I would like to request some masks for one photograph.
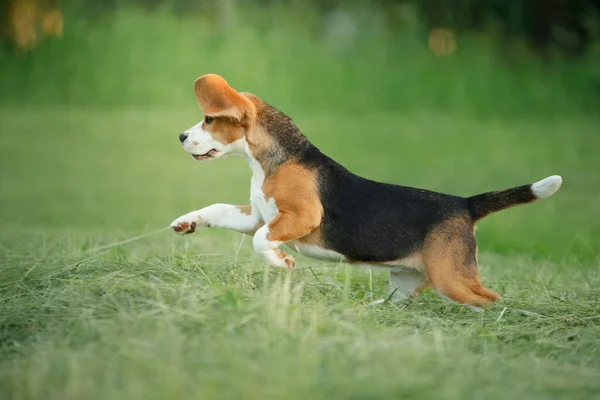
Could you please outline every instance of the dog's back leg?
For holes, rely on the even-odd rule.
[[[477,247],[473,233],[472,223],[466,218],[456,218],[448,219],[429,234],[425,242],[422,254],[425,272],[433,288],[442,296],[450,299],[458,303],[464,304],[474,309],[488,305],[500,299],[500,296],[482,286],[477,267]]]

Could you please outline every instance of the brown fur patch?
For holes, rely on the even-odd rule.
[[[254,95],[246,92],[240,93],[230,87],[224,79],[217,75],[210,74],[199,77],[194,84],[194,89],[199,106],[205,115],[212,118],[211,123],[204,122],[202,128],[211,134],[214,139],[224,144],[228,144],[245,137],[253,157],[259,161],[268,176],[270,174],[287,159],[281,150],[275,138],[278,129],[284,124],[286,116],[265,104],[261,99]]]
[[[256,124],[247,130],[246,140],[247,140],[250,151],[255,159],[260,163],[266,175],[270,175],[277,167],[280,163],[276,161],[277,157],[274,153],[277,148],[276,144],[260,124]]]
[[[281,163],[284,159],[278,155],[277,144],[270,134],[269,135],[264,127],[260,122],[259,118],[256,124],[250,129],[248,131],[246,138],[251,152],[254,158],[259,161],[266,175],[270,175]]]
[[[252,215],[252,207],[250,203],[249,205],[237,206],[235,206],[240,212],[246,215]]]
[[[203,130],[210,133],[213,139],[225,144],[229,144],[244,137],[246,133],[245,129],[242,125],[231,118],[227,117],[214,117],[210,123],[206,123],[206,117],[202,127]]]
[[[199,105],[205,114],[214,117],[228,117],[232,118],[240,123],[244,117],[252,118],[254,113],[251,102],[228,85],[224,78],[218,75],[212,74],[207,74],[196,79],[194,83],[194,91]]]
[[[483,306],[499,299],[498,295],[484,288],[481,284],[476,262],[476,244],[473,234],[473,227],[468,214],[449,218],[432,230],[426,238],[422,252],[425,271],[433,287],[442,294],[459,303]]]
[[[322,239],[321,232],[321,228],[319,227],[309,233],[309,234],[297,239],[297,241],[306,244],[317,246],[322,248],[327,249]]]
[[[252,215],[252,207],[250,203],[249,205],[235,206],[240,212],[246,215]],[[261,221],[255,225],[255,226],[249,231],[243,233],[253,236],[259,228],[263,226],[265,222]]]
[[[203,130],[209,132],[214,139],[224,144],[229,144],[248,135],[249,132],[254,130],[256,113],[255,104],[260,105],[256,100],[252,101],[229,86],[227,82],[220,76],[211,74],[198,77],[194,83],[194,90],[199,107],[207,117],[213,119],[208,123],[206,117],[202,126]]]
[[[310,170],[301,165],[294,162],[287,162],[279,167],[263,184],[263,191],[267,199],[274,197],[279,213],[269,224],[268,240],[286,242],[306,236],[320,225],[323,213],[323,209],[319,198],[315,171]]]
[[[265,103],[256,96],[249,93],[240,93],[251,102],[256,113],[254,125],[248,130],[247,139],[251,151],[254,157],[259,161],[267,176],[273,173],[283,164],[289,160],[295,158],[305,150],[312,146],[308,140],[300,131],[290,118],[285,114]]]

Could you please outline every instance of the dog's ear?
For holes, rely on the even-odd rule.
[[[221,76],[214,74],[207,74],[196,79],[194,83],[194,90],[199,105],[204,114],[212,117],[227,116],[239,121],[250,111],[252,105],[247,99],[232,88],[228,84]]]

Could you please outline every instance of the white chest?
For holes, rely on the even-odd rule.
[[[263,191],[263,186],[265,178],[265,173],[258,161],[253,159],[249,162],[252,173],[250,195],[250,201],[253,209],[257,211],[263,221],[267,223],[273,219],[278,213],[278,209],[274,198],[270,198],[267,200]]]

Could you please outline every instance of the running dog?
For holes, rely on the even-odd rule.
[[[290,118],[253,94],[235,91],[220,75],[207,74],[194,81],[195,96],[205,118],[178,136],[184,150],[197,160],[204,162],[228,155],[242,156],[248,161],[252,174],[250,185],[250,205],[215,204],[183,215],[171,223],[172,230],[180,234],[189,234],[201,227],[226,228],[253,236],[253,249],[274,267],[294,268],[295,260],[280,248],[284,245],[310,258],[341,261],[372,267],[384,267],[390,270],[390,296],[396,301],[412,297],[429,285],[442,296],[477,310],[499,299],[499,295],[483,287],[480,281],[477,265],[477,246],[474,234],[476,222],[492,213],[514,206],[549,197],[559,189],[563,178],[554,175],[535,183],[465,198],[421,189],[377,182],[357,176],[321,152],[303,135]]]

